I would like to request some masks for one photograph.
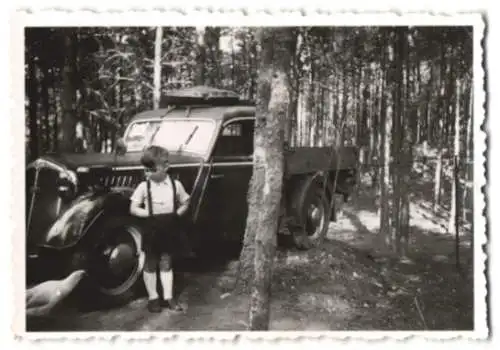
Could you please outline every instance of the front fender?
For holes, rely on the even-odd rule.
[[[127,188],[114,188],[107,192],[95,192],[86,194],[76,199],[68,209],[54,222],[41,241],[39,245],[43,247],[48,247],[56,249],[64,249],[76,245],[86,234],[91,226],[103,215],[117,215],[115,216],[127,215],[129,212],[130,196],[134,190]]]

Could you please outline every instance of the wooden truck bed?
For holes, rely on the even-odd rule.
[[[315,172],[321,170],[336,170],[338,161],[338,170],[353,168],[356,167],[358,159],[358,153],[356,147],[342,147],[335,149],[331,147],[295,147],[285,151],[285,173],[287,176]]]

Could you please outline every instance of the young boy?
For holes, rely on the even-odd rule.
[[[156,146],[147,147],[142,155],[141,162],[145,168],[146,181],[141,182],[135,190],[131,198],[130,210],[131,214],[139,217],[146,218],[149,230],[143,240],[143,248],[145,255],[145,265],[143,275],[145,286],[149,297],[148,308],[149,312],[161,312],[162,306],[175,311],[182,311],[181,307],[173,301],[173,284],[172,253],[177,249],[178,239],[176,242],[176,217],[185,214],[188,207],[189,196],[180,181],[172,179],[167,172],[169,165],[168,159],[169,155],[166,149]],[[163,298],[160,299],[157,290],[157,278],[156,273],[158,266],[160,280],[163,291]]]

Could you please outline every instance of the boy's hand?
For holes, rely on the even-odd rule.
[[[177,210],[176,214],[179,216],[181,216],[186,212],[188,208],[189,200],[186,200]]]
[[[147,210],[136,205],[131,204],[130,209],[130,213],[134,216],[142,218],[148,217],[149,216],[149,212]]]

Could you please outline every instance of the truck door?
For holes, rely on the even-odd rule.
[[[243,236],[248,208],[247,203],[247,194],[253,168],[253,141],[254,117],[244,117],[230,120],[223,127],[214,148],[212,168],[209,177],[204,199],[215,219],[212,221],[224,238],[238,240]]]

